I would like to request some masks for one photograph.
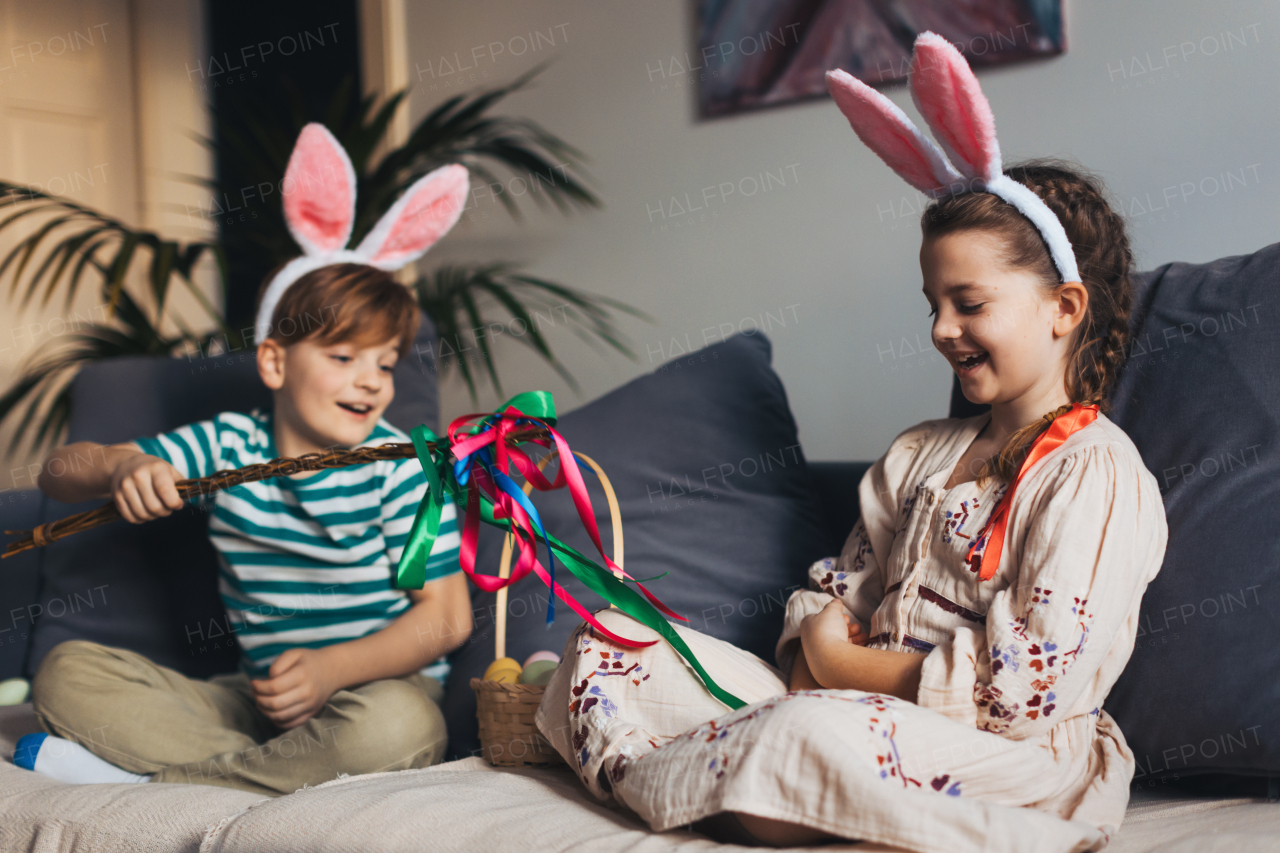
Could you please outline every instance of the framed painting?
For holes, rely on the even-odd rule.
[[[974,68],[1065,52],[1062,0],[696,0],[697,47],[685,59],[690,71],[698,74],[699,113],[706,119],[797,101],[827,96],[823,74],[830,68],[842,68],[872,86],[906,81],[914,39],[919,32],[933,31],[953,42]]]

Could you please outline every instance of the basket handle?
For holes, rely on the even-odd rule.
[[[597,475],[604,489],[610,513],[613,547],[613,561],[619,568],[623,568],[623,531],[619,505],[611,482],[599,465],[587,455],[575,451],[574,455],[589,465]],[[497,591],[495,629],[495,660],[505,657],[508,587],[504,586]],[[510,576],[514,537],[509,530],[505,536],[499,569],[499,577],[504,579]],[[540,471],[554,458],[558,457],[558,450],[554,449],[537,461],[537,466]],[[533,484],[527,481],[522,488],[526,496],[532,492]],[[621,578],[620,574],[613,572],[615,576]],[[550,594],[555,594],[553,589]]]

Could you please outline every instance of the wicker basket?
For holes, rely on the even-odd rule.
[[[476,693],[480,740],[484,757],[493,765],[504,766],[544,765],[562,763],[563,759],[537,730],[534,719],[545,689],[541,686],[509,683],[472,678],[470,684]],[[588,464],[597,475],[604,489],[610,511],[614,562],[621,568],[623,564],[623,535],[619,507],[613,487],[600,466],[585,454],[574,452],[575,456]],[[508,588],[503,587],[496,593],[495,660],[505,657]],[[505,537],[498,577],[509,578],[514,539],[509,532]],[[537,462],[540,471],[558,454],[554,450]],[[526,483],[523,488],[526,495],[532,491],[532,484]]]

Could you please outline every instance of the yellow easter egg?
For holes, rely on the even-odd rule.
[[[506,683],[517,683],[522,670],[518,662],[511,658],[506,657],[493,661],[486,670],[483,676],[484,680],[496,681]]]
[[[487,680],[503,683],[518,683],[521,670],[508,667],[503,667],[494,670],[488,677]]]

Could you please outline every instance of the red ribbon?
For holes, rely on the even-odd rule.
[[[970,545],[967,560],[972,569],[977,569],[979,580],[987,580],[994,576],[999,565],[1008,519],[1008,513],[1015,491],[1026,473],[1033,465],[1063,444],[1069,436],[1094,422],[1099,415],[1099,405],[1083,403],[1072,403],[1072,408],[1054,419],[1050,426],[1033,441],[1018,473],[985,525],[983,533]],[[976,547],[983,542],[987,543],[983,552],[975,556]]]
[[[467,576],[481,589],[488,592],[516,583],[533,570],[577,613],[611,638],[633,647],[638,644],[617,637],[605,629],[566,591],[553,581],[536,557],[536,536],[530,518],[521,506],[496,484],[482,465],[472,464],[469,473],[476,481],[469,485],[460,548],[460,563]],[[529,420],[528,416],[512,405],[500,412],[463,415],[453,420],[446,431],[455,459],[468,459],[478,450],[492,444],[495,470],[505,475],[512,463],[538,491],[548,491],[568,486],[576,510],[593,544],[607,567],[617,575],[633,582],[655,608],[669,617],[683,621],[688,620],[668,607],[642,584],[616,564],[604,551],[585,483],[575,457],[564,438],[544,420],[538,421],[549,432],[558,451],[560,463],[554,480],[548,480],[531,459],[508,438],[508,434],[520,426],[518,419]],[[518,558],[508,580],[475,571],[479,523],[479,493],[482,489],[494,503],[493,516],[498,519],[510,518]],[[477,418],[489,419],[491,427],[476,434],[464,433]],[[525,439],[545,447],[551,446],[543,439]]]

